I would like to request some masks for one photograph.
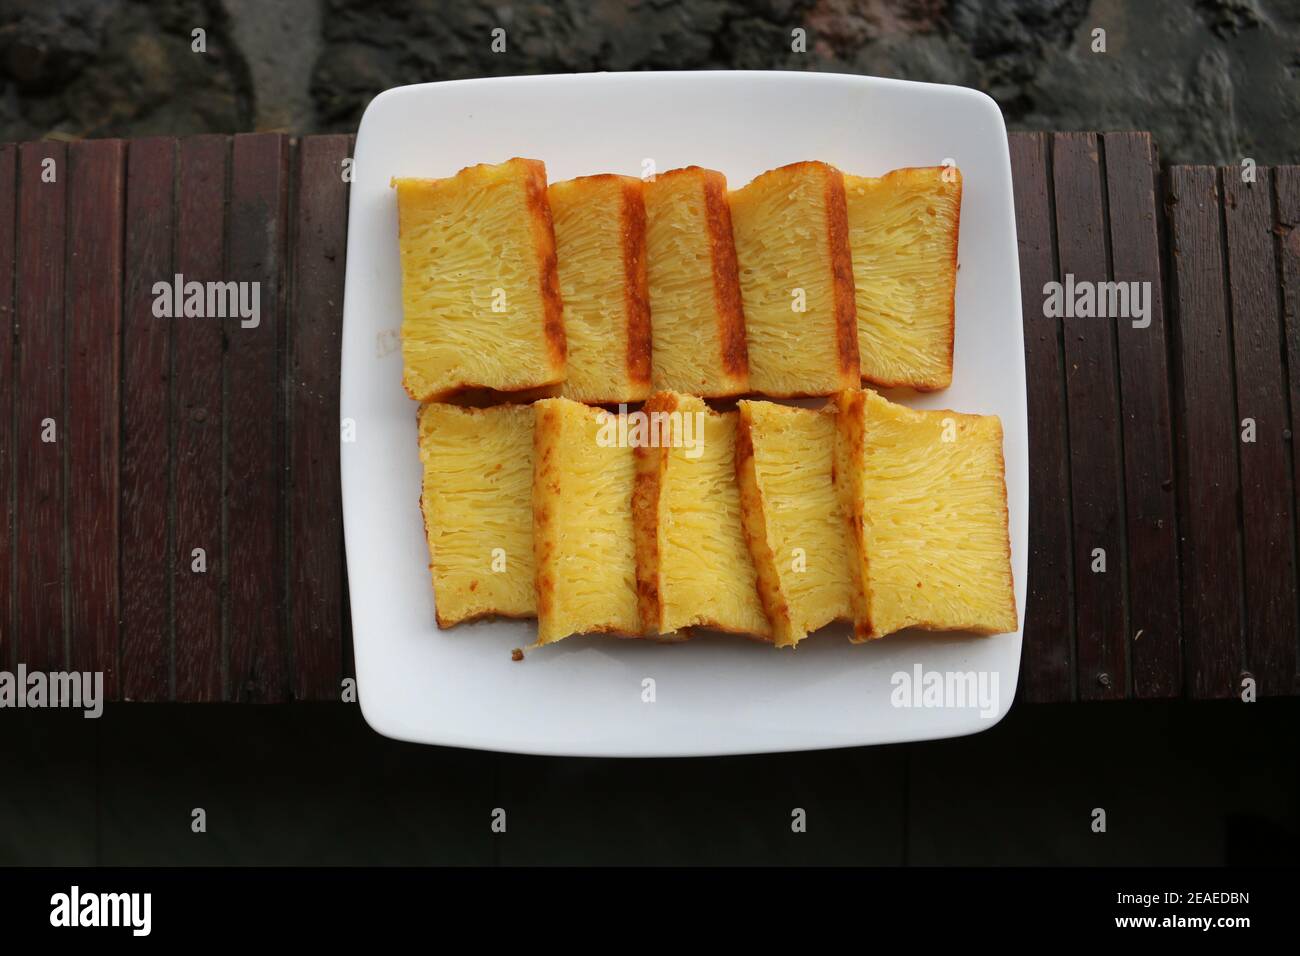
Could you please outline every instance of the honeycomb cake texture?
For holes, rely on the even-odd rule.
[[[471,389],[518,393],[560,385],[565,376],[565,342],[562,303],[558,288],[554,239],[544,164],[535,160],[513,159],[503,164],[472,166],[447,179],[394,179],[398,209],[403,308],[402,333],[403,383],[410,396],[421,401],[444,399]]]
[[[847,534],[834,483],[836,418],[826,412],[759,401],[740,401],[736,456],[743,523],[758,577],[760,595],[778,647],[796,644],[811,632],[831,622],[852,619],[851,578],[847,553]]]
[[[485,616],[529,617],[535,614],[532,502],[534,412],[529,406],[508,405],[479,409],[429,402],[420,409],[418,417],[419,447],[423,470],[421,503],[429,551],[438,625],[443,627]]]
[[[632,507],[635,472],[634,451],[620,439],[620,416],[560,397],[535,402],[534,476],[532,494],[538,624],[538,644],[548,644],[572,634],[603,632],[637,637],[641,632],[637,605],[635,543]]]
[[[894,403],[869,390],[842,393],[830,407],[837,425],[837,489],[855,540],[853,570],[860,592],[854,608],[855,638],[862,641],[910,627],[991,634],[1016,630],[1017,616],[1011,570],[1001,424],[996,416],[968,415],[945,410],[916,411]]]
[[[768,638],[771,630],[758,595],[756,571],[745,539],[736,474],[735,447],[738,412],[713,412],[700,398],[662,391],[653,395],[644,408],[658,443],[635,448],[637,471],[633,513],[636,522],[638,590],[642,619],[648,631],[663,634],[692,626]]]
[[[662,173],[646,184],[647,258],[653,344],[653,380],[656,388],[709,397],[743,395],[749,388],[745,327],[738,278],[732,224],[725,177],[717,172],[693,166]]]
[[[901,168],[879,178],[845,176],[849,233],[855,285],[859,351],[863,380],[885,387],[908,387],[928,391],[949,387],[952,381],[956,274],[962,182],[957,167]]]
[[[751,391],[781,397],[825,395],[860,384],[853,272],[848,241],[844,181],[839,171],[822,162],[803,162],[768,171],[730,195],[745,322]]]
[[[647,285],[643,183],[637,178],[601,174],[553,184],[548,189],[554,225],[561,295],[564,305],[568,374],[561,391],[562,396],[588,403],[642,402],[651,392],[651,332]]]

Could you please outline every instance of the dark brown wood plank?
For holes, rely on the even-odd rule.
[[[223,567],[221,501],[223,407],[222,384],[223,352],[222,323],[212,315],[176,322],[173,333],[174,404],[172,458],[175,495],[173,548],[174,640],[174,696],[179,701],[221,701],[223,680],[221,572]],[[178,167],[176,270],[188,282],[225,282],[225,219],[230,137],[213,135],[182,139],[179,144]]]
[[[19,148],[18,246],[16,267],[18,372],[17,377],[16,494],[17,618],[15,632],[18,660],[33,670],[61,670],[66,662],[63,549],[64,541],[64,469],[67,440],[63,370],[65,351],[64,305],[66,254],[67,149],[62,142],[23,143]]]
[[[1297,622],[1294,493],[1290,442],[1291,424],[1283,356],[1283,332],[1279,304],[1271,172],[1265,168],[1255,169],[1255,182],[1243,182],[1241,167],[1224,167],[1220,172],[1224,212],[1239,429],[1245,430],[1244,420],[1254,420],[1254,441],[1241,440],[1239,447],[1243,519],[1246,670],[1255,678],[1258,695],[1289,695],[1296,671]]]
[[[1029,576],[1024,621],[1021,684],[1023,699],[1034,702],[1071,700],[1073,696],[1073,585],[1068,460],[1061,322],[1043,316],[1044,285],[1056,280],[1055,239],[1048,141],[1043,133],[1015,133],[1010,136],[1019,255],[1026,364],[1030,466]]]
[[[240,134],[233,142],[228,273],[236,282],[258,282],[259,315],[256,326],[242,327],[240,318],[227,319],[227,408],[228,436],[226,469],[227,573],[230,612],[228,633],[230,697],[239,701],[278,701],[287,697],[289,669],[283,611],[284,529],[282,509],[283,407],[280,380],[284,256],[288,173],[288,140],[279,134]]]
[[[347,218],[348,185],[342,181],[342,162],[349,154],[348,136],[310,136],[299,142],[294,238],[294,302],[289,321],[289,463],[292,480],[288,506],[290,527],[288,586],[290,634],[294,656],[293,692],[296,699],[338,700],[342,675],[342,525],[339,471],[339,372]]]
[[[1294,487],[1300,494],[1300,454],[1295,453],[1295,418],[1300,412],[1300,165],[1274,167],[1275,212],[1282,299],[1284,347],[1287,362],[1289,405],[1292,417],[1291,451]],[[1300,693],[1300,665],[1292,675],[1292,693]],[[1300,633],[1295,640],[1300,641]]]
[[[1081,699],[1111,699],[1126,695],[1128,643],[1124,602],[1126,569],[1124,539],[1122,444],[1114,318],[1067,316],[1063,318],[1069,429],[1078,693]],[[1104,201],[1101,181],[1099,141],[1094,133],[1053,134],[1053,169],[1059,269],[1066,303],[1071,299],[1069,276],[1077,283],[1101,283],[1108,279]],[[1099,566],[1103,551],[1105,572],[1093,568]]]
[[[3,501],[3,521],[0,526],[3,539],[0,543],[0,667],[12,671],[16,665],[14,565],[15,508],[14,503],[14,469],[17,456],[15,445],[14,399],[16,384],[15,356],[13,348],[16,311],[14,307],[16,247],[17,187],[17,145],[0,143],[0,497]]]
[[[170,697],[171,629],[169,587],[172,572],[169,548],[169,439],[171,408],[170,335],[177,320],[154,316],[154,283],[173,281],[175,140],[168,138],[135,139],[128,144],[122,361],[121,564],[121,695],[127,700],[164,700]]]
[[[1190,695],[1200,698],[1233,696],[1239,693],[1238,676],[1242,665],[1243,585],[1238,442],[1232,351],[1225,287],[1218,186],[1215,168],[1174,166],[1167,173],[1174,298],[1177,308],[1175,412],[1180,513],[1185,678]]]
[[[68,224],[68,416],[71,663],[74,670],[102,671],[106,698],[118,698],[119,606],[118,600],[120,368],[124,182],[126,147],[119,139],[76,142],[69,147]]]
[[[1155,194],[1158,163],[1154,145],[1147,133],[1108,133],[1103,136],[1110,229],[1112,278],[1118,282],[1148,284],[1149,325],[1119,320],[1117,334],[1123,424],[1131,670],[1133,696],[1141,698],[1168,698],[1182,695],[1181,627],[1178,582],[1177,502],[1173,459],[1165,301],[1162,279],[1159,210]]]

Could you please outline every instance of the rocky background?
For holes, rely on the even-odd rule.
[[[298,132],[353,131],[369,99],[388,86],[442,79],[564,71],[747,68],[836,71],[963,84],[985,90],[1000,103],[1010,127],[1021,129],[1148,129],[1169,161],[1233,163],[1245,156],[1269,164],[1300,162],[1300,2],[1296,0],[748,0],[555,0],[549,3],[459,0],[0,0],[0,140],[275,130]],[[506,51],[492,52],[494,29],[506,30]],[[806,53],[791,49],[795,29],[806,31]],[[1105,51],[1095,51],[1097,30],[1105,30]],[[194,30],[204,30],[200,53]]]

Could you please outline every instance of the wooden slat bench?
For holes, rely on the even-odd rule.
[[[251,135],[0,145],[0,346],[0,490],[6,518],[0,552],[0,668],[103,670],[111,699],[205,701],[337,700],[351,662],[338,478],[338,380],[350,137]],[[1250,677],[1260,697],[1298,693],[1295,500],[1300,464],[1292,450],[1291,419],[1300,391],[1300,168],[1240,168],[1160,167],[1152,139],[1143,133],[1012,134],[1028,385],[1031,495],[1028,603],[1020,692],[1025,701],[1236,696]],[[260,284],[260,325],[231,334],[238,320],[155,319],[153,285],[178,273],[199,281],[254,280]],[[1044,285],[1069,275],[1080,281],[1151,282],[1151,323],[1044,316]]]

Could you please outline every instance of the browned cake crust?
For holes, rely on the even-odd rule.
[[[849,564],[852,582],[851,599],[854,613],[852,642],[859,643],[877,637],[871,624],[870,603],[867,590],[870,558],[865,542],[865,525],[864,502],[854,486],[854,473],[863,459],[865,438],[864,423],[865,393],[856,388],[838,393],[829,400],[836,408],[837,447],[832,470],[832,480],[847,524],[850,543]]]
[[[638,610],[642,625],[648,634],[653,635],[662,632],[663,605],[658,572],[660,561],[659,551],[658,520],[664,460],[669,454],[669,447],[648,447],[639,445],[634,448],[636,467],[632,504],[634,531],[638,543],[635,549]],[[676,397],[671,393],[657,392],[646,401],[642,410],[648,415],[656,411],[671,412],[677,405]]]
[[[703,177],[705,208],[710,245],[715,305],[718,314],[722,364],[725,371],[734,378],[746,377],[748,373],[747,346],[744,315],[739,282],[738,262],[735,248],[726,178],[714,171],[705,171]]]
[[[860,383],[860,364],[856,307],[856,295],[848,233],[847,204],[843,175],[838,169],[822,163],[817,163],[823,170],[826,180],[827,235],[832,263],[834,294],[834,313],[839,372],[843,388],[855,388]]]
[[[856,388],[861,385],[856,306],[856,296],[848,229],[847,200],[843,174],[835,167],[821,161],[812,160],[792,163],[766,171],[755,178],[750,185],[774,174],[796,172],[821,179],[826,216],[825,231],[832,275],[833,316],[836,356],[836,389]],[[783,391],[765,388],[755,392],[771,398],[793,398],[820,397],[830,393],[826,388],[796,388]]]
[[[627,317],[627,345],[626,366],[630,382],[639,386],[649,386],[652,373],[652,331],[648,292],[646,245],[646,212],[644,200],[644,185],[641,180],[628,177],[620,177],[623,181],[622,215],[623,219],[623,259],[625,271],[625,309]]]
[[[776,571],[776,560],[768,540],[762,494],[757,478],[753,444],[749,418],[742,405],[736,435],[735,460],[741,504],[742,525],[756,569],[759,600],[772,627],[772,643],[788,638],[793,628],[789,606],[784,597]]]
[[[517,158],[510,161],[524,164],[527,170],[526,195],[536,248],[540,257],[539,289],[544,309],[543,327],[549,353],[553,364],[563,368],[567,352],[563,318],[563,309],[558,280],[558,269],[553,224],[547,192],[547,176],[544,163],[540,161]]]
[[[691,391],[704,398],[729,398],[745,393],[748,379],[748,356],[744,314],[740,288],[738,266],[726,177],[720,172],[692,165],[666,171],[657,175],[660,180],[681,176],[693,177],[700,180],[710,252],[711,274],[719,339],[719,358],[722,370],[733,384],[718,383],[717,387]]]
[[[529,404],[538,399],[558,396],[562,386],[557,384],[510,391],[493,389],[476,386],[462,386],[443,397],[431,400],[446,404],[477,408],[484,408],[500,404]]]
[[[419,500],[422,522],[423,539],[426,543],[430,541],[429,533],[429,519],[423,487],[424,483],[422,478]],[[417,456],[421,449],[419,422],[425,416],[425,406],[421,405],[417,410],[416,416],[417,422],[416,438],[417,442]],[[435,599],[435,616],[439,628],[444,628],[450,626],[456,622],[445,620],[438,611],[437,603]],[[431,579],[433,569],[433,557],[432,548],[430,548],[429,559],[426,569]]]
[[[936,391],[950,386],[953,367],[955,332],[955,300],[958,250],[960,231],[961,205],[963,182],[960,170],[953,166],[953,170],[956,175],[956,210],[950,259],[952,272],[954,278],[948,312],[949,316],[947,341],[948,347],[948,358],[947,363],[948,377],[947,381],[917,386],[917,391]]]
[[[552,458],[552,451],[555,446],[550,437],[560,428],[559,410],[540,404],[535,409],[534,448],[534,485],[532,495],[534,531],[535,585],[538,619],[553,614],[555,598],[555,580],[546,570],[554,549],[554,543],[549,532],[554,517],[544,495],[538,494],[543,482],[552,482],[554,494],[560,493],[559,481]]]

